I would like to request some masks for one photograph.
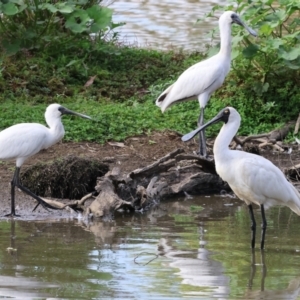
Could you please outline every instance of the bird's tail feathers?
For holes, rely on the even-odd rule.
[[[162,112],[163,112],[170,106],[172,106],[166,102],[168,100],[166,99],[173,86],[172,84],[171,86],[170,86],[163,92],[161,94],[157,99],[155,103],[157,106],[161,108]]]

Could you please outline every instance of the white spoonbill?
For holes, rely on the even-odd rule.
[[[70,114],[79,116],[84,118],[91,119],[89,116],[74,112],[58,104],[52,104],[47,107],[45,114],[45,119],[49,127],[36,123],[22,123],[14,125],[0,132],[0,160],[9,160],[16,159],[16,166],[12,181],[11,182],[11,213],[7,215],[12,217],[17,216],[15,212],[15,187],[17,187],[38,201],[38,204],[42,204],[46,208],[48,207],[54,209],[56,208],[48,204],[21,184],[19,176],[21,167],[25,160],[39,152],[40,150],[45,149],[53,145],[62,139],[65,133],[61,118],[63,114]]]
[[[219,112],[215,117],[204,125],[187,134],[182,137],[182,141],[188,141],[201,131],[212,124],[222,121],[225,122],[215,141],[213,149],[216,167],[216,171],[223,180],[227,182],[235,194],[248,205],[251,219],[252,238],[251,243],[253,249],[255,245],[255,240],[256,224],[253,212],[252,203],[259,205],[261,209],[262,221],[261,249],[263,249],[267,224],[264,210],[274,205],[283,205],[287,206],[298,215],[300,215],[300,195],[296,188],[287,180],[281,170],[268,160],[258,155],[253,154],[237,150],[230,150],[229,145],[239,128],[241,119],[239,114],[233,107],[227,107]]]
[[[204,110],[210,98],[211,94],[223,84],[224,80],[230,69],[231,59],[231,24],[235,23],[245,28],[252,36],[257,36],[256,32],[241,21],[240,17],[234,11],[226,11],[221,16],[219,20],[220,36],[221,40],[219,52],[210,58],[193,65],[181,74],[175,83],[170,86],[157,98],[156,105],[160,107],[162,112],[175,103],[187,100],[198,98],[200,106],[200,115],[198,121],[198,126],[202,126],[204,119]],[[203,130],[199,135],[199,154],[206,157],[207,156],[205,136],[205,132]]]

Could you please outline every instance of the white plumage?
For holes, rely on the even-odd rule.
[[[45,207],[55,208],[50,206],[39,197],[34,194],[20,184],[19,177],[20,168],[26,159],[38,153],[40,150],[48,148],[62,139],[65,133],[63,125],[61,121],[61,116],[64,114],[70,114],[79,116],[85,118],[91,119],[90,117],[85,115],[74,112],[58,104],[52,104],[47,107],[45,114],[45,118],[49,128],[37,123],[22,123],[14,125],[0,132],[0,160],[16,160],[16,168],[13,179],[11,183],[11,214],[8,216],[16,216],[15,211],[15,194],[14,190],[16,186],[36,199],[41,204]]]
[[[262,232],[261,249],[264,249],[264,237],[267,224],[264,215],[264,210],[274,205],[283,205],[287,206],[298,215],[300,215],[300,195],[296,188],[287,180],[281,170],[268,160],[263,157],[253,154],[241,151],[229,149],[229,145],[239,128],[241,119],[239,114],[233,107],[227,107],[220,112],[215,118],[188,134],[182,137],[183,142],[190,139],[206,127],[219,121],[223,121],[225,123],[221,129],[215,141],[213,149],[216,167],[216,171],[223,180],[227,182],[235,194],[249,206],[250,214],[252,221],[252,229],[253,233],[252,242],[252,247],[254,247],[255,241],[255,231],[256,225],[253,213],[252,203],[259,205],[261,208],[263,222],[262,227]]]
[[[246,28],[250,34],[256,36],[256,32],[243,23],[237,14],[232,11],[225,11],[219,19],[220,37],[221,41],[220,46],[220,51],[212,57],[206,60],[200,62],[192,66],[182,73],[174,84],[167,88],[156,100],[156,105],[160,107],[162,112],[163,112],[172,105],[178,102],[198,98],[200,106],[200,116],[198,122],[199,127],[203,124],[204,112],[205,107],[210,98],[211,94],[223,84],[224,80],[230,69],[231,61],[231,25],[234,23],[238,24]],[[207,156],[204,131],[200,136],[200,141],[199,155]]]

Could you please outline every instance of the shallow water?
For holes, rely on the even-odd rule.
[[[162,1],[154,0],[107,0],[103,3],[114,9],[113,21],[117,23],[124,22],[127,24],[118,29],[120,36],[119,40],[126,43],[131,44],[159,49],[168,49],[172,48],[190,50],[203,50],[206,44],[212,42],[208,34],[211,30],[217,27],[217,18],[213,18],[205,19],[205,21],[197,22],[197,20],[203,18],[205,14],[209,12],[214,5],[219,4],[226,4],[226,1],[222,0],[201,1],[197,0],[166,0]]]
[[[267,212],[268,227],[266,241],[266,249],[262,258],[260,250],[256,249],[253,254],[250,248],[250,223],[247,209],[239,199],[224,197],[199,197],[192,199],[182,199],[162,204],[148,213],[137,215],[118,214],[113,222],[96,222],[87,224],[81,220],[52,220],[36,222],[14,221],[2,221],[0,228],[0,298],[29,299],[184,299],[300,299],[300,260],[299,217],[286,208],[273,208]],[[260,223],[260,213],[256,210],[256,218]],[[264,260],[264,267],[260,262]]]

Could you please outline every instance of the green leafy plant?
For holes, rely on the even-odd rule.
[[[118,24],[112,23],[112,9],[105,7],[99,5],[101,1],[91,0],[69,0],[65,2],[61,1],[33,0],[3,0],[0,4],[0,11],[1,15],[0,20],[0,46],[9,54],[13,54],[17,52],[21,49],[44,48],[54,43],[67,43],[81,35],[91,39],[91,35],[103,37],[109,30],[115,28]]]
[[[253,85],[253,90],[259,95],[265,93],[269,90],[270,82],[275,79],[284,78],[284,82],[288,79],[297,83],[299,77],[300,61],[300,2],[296,0],[254,0],[248,1],[240,0],[236,0],[227,6],[216,5],[207,16],[213,16],[217,10],[233,10],[241,14],[248,24],[258,31],[259,37],[255,40],[249,39],[246,32],[236,26],[232,29],[236,32],[233,36],[232,66],[234,71],[241,79],[245,79],[250,74],[258,79]]]

